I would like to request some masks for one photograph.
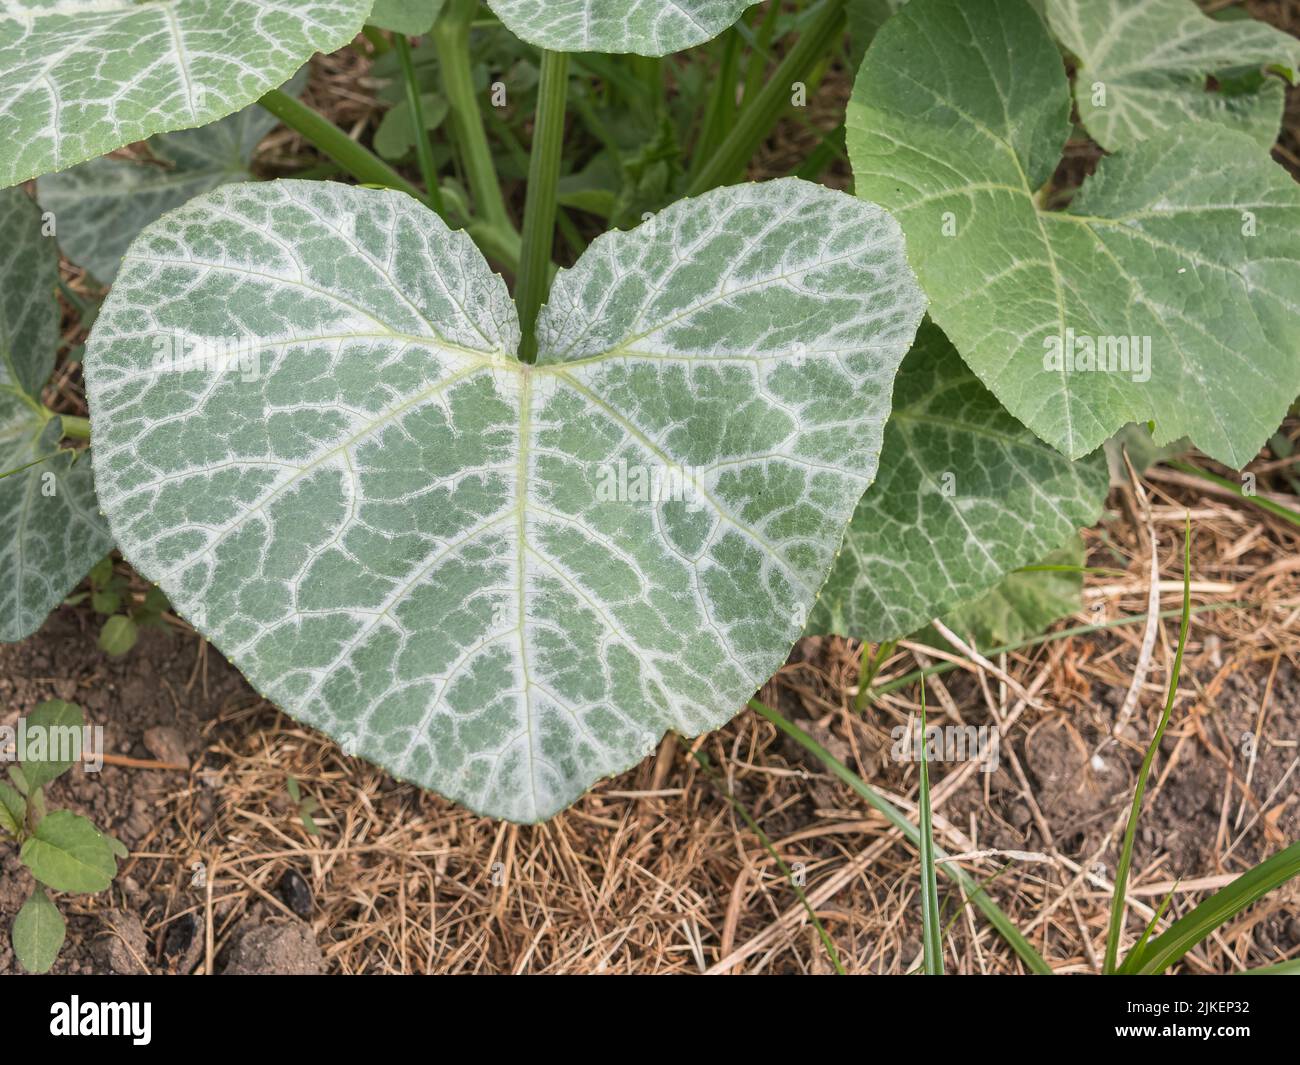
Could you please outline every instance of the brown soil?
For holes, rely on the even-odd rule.
[[[267,706],[229,665],[180,622],[145,631],[136,650],[114,661],[95,648],[93,615],[80,606],[60,609],[34,639],[0,648],[1,724],[50,696],[76,700],[106,733],[108,753],[146,762],[189,761],[189,771],[108,765],[96,776],[75,769],[51,788],[50,802],[87,813],[132,850],[116,884],[101,896],[61,897],[70,935],[55,972],[702,971],[825,972],[829,963],[786,879],[721,791],[725,785],[759,822],[786,863],[800,863],[816,908],[850,971],[908,972],[920,949],[916,853],[816,762],[749,711],[699,744],[721,776],[705,776],[681,740],[670,740],[641,767],[603,784],[553,823],[527,829],[491,822],[389,778]],[[1178,702],[1152,775],[1136,843],[1130,932],[1178,881],[1168,919],[1300,834],[1300,662],[1296,657],[1300,586],[1296,530],[1255,510],[1152,480],[1164,580],[1178,580],[1182,513],[1193,508],[1197,603],[1249,602],[1249,607],[1195,614]],[[930,679],[931,722],[981,725],[1013,718],[994,773],[934,765],[939,842],[953,853],[996,852],[966,860],[1058,971],[1094,971],[1103,940],[1111,877],[1138,764],[1161,708],[1177,628],[1166,622],[1136,710],[1116,741],[1107,742],[1136,664],[1141,625],[1070,637],[1006,657],[1003,668],[1036,696],[1027,709],[988,672],[961,670]],[[916,766],[889,758],[890,729],[918,709],[915,689],[892,691],[860,717],[851,710],[858,647],[846,640],[804,640],[763,694],[884,794],[911,809]],[[1182,963],[1187,971],[1228,971],[1300,954],[1300,893],[1294,884],[1270,894]],[[1091,564],[1128,572],[1089,578],[1084,612],[1056,626],[1111,620],[1143,611],[1147,566],[1119,491],[1102,526],[1088,534]],[[1015,972],[1020,965],[981,920],[964,912],[947,934],[954,969]],[[0,928],[7,928],[32,883],[9,845],[0,851]],[[880,684],[933,659],[934,651],[903,646],[881,673]],[[309,830],[289,792],[290,775],[318,806]],[[0,942],[0,973],[17,970],[6,936]]]

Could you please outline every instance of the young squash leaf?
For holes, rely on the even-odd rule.
[[[57,241],[68,258],[88,269],[100,282],[111,283],[129,243],[148,224],[201,193],[224,183],[252,180],[248,165],[258,144],[279,121],[261,106],[253,105],[222,120],[196,129],[156,135],[147,142],[153,160],[99,158],[37,180],[37,199],[53,219]],[[306,82],[302,71],[283,90],[296,95]]]
[[[647,56],[661,56],[706,42],[729,27],[758,0],[488,0],[488,5],[515,36],[538,47],[555,51],[634,53]]]
[[[810,634],[836,633],[876,643],[908,635],[957,606],[989,590],[1014,568],[1037,562],[1098,517],[1107,491],[1106,463],[1100,452],[1075,463],[1067,460],[1014,420],[964,365],[941,331],[926,321],[899,374],[876,481],[860,501],[839,556],[809,621]]]
[[[1277,77],[1260,77],[1262,70],[1274,71],[1294,83],[1300,63],[1300,39],[1251,18],[1220,22],[1205,15],[1193,0],[1049,0],[1046,10],[1052,31],[1078,61],[1074,96],[1081,121],[1092,138],[1109,151],[1118,150],[1185,123],[1212,123],[1239,131],[1267,150],[1278,136],[1284,105],[1283,82]],[[1222,91],[1206,92],[1207,75],[1219,79]],[[1253,76],[1239,86],[1234,76],[1244,71]]]
[[[40,394],[54,367],[59,338],[59,308],[55,297],[58,262],[54,241],[42,234],[40,211],[22,189],[0,189],[0,230],[7,238],[0,245],[0,571],[7,577],[0,586],[0,641],[19,641],[37,630],[48,615],[113,545],[95,498],[90,463],[71,449],[61,448],[62,420],[41,405]]]
[[[373,0],[169,0],[142,4],[133,0],[60,0],[56,3],[9,3],[0,8],[0,142],[8,147],[0,163],[0,188],[73,165],[161,132],[197,127],[231,114],[287,81],[316,52],[331,52],[346,45],[360,30]]]
[[[413,36],[425,34],[432,28],[444,4],[444,0],[376,0],[366,21],[369,25]]]
[[[1205,123],[1161,133],[1103,160],[1066,211],[1043,211],[1036,196],[1052,176],[1071,128],[1069,91],[1061,59],[1039,16],[1022,0],[911,0],[875,37],[856,82],[848,113],[848,144],[859,194],[890,209],[904,226],[910,259],[931,301],[930,312],[974,371],[1016,417],[1072,459],[1089,453],[1124,424],[1154,420],[1157,445],[1187,435],[1202,450],[1230,466],[1241,467],[1273,432],[1300,388],[1300,239],[1300,187],[1246,135]]]
[[[668,728],[692,735],[725,723],[787,655],[825,578],[856,502],[874,475],[893,379],[924,309],[896,224],[878,207],[796,179],[718,189],[670,207],[637,229],[598,237],[572,270],[560,272],[539,318],[537,363],[518,361],[519,320],[506,289],[468,238],[402,193],[300,181],[222,186],[161,219],[134,243],[87,344],[86,370],[101,500],[127,558],[270,699],[392,772],[490,815],[535,822],[563,809],[595,781],[639,762]],[[223,373],[218,338],[241,336],[254,357]],[[156,356],[161,338],[181,340],[186,357],[169,363]]]

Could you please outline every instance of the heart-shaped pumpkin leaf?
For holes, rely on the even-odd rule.
[[[538,322],[539,359],[530,366],[516,357],[520,326],[508,291],[467,237],[403,194],[295,180],[221,187],[163,218],[134,242],[88,343],[86,366],[100,498],[125,555],[272,700],[393,772],[494,816],[534,822],[562,809],[596,781],[643,759],[667,728],[691,735],[722,725],[786,657],[827,574],[855,505],[874,474],[895,373],[924,309],[896,224],[879,208],[806,182],[789,179],[723,189],[673,205],[637,229],[598,237],[573,269],[559,274]]]

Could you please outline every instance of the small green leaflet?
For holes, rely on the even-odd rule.
[[[66,927],[64,919],[57,908],[49,899],[44,890],[38,887],[22,906],[14,920],[11,936],[15,954],[19,962],[28,973],[39,974],[48,972],[53,965],[65,939]]]
[[[250,180],[249,163],[259,142],[278,124],[275,117],[255,104],[220,121],[196,129],[157,135],[147,142],[152,159],[98,158],[58,173],[45,175],[37,181],[37,199],[54,220],[57,242],[69,259],[87,268],[102,283],[112,283],[129,243],[145,226],[195,196],[224,183]],[[296,94],[306,78],[297,78],[283,90]]]
[[[110,885],[117,871],[117,843],[99,832],[87,818],[68,810],[56,810],[44,816],[38,824],[33,835],[22,845],[20,859],[38,881],[57,891],[92,894],[104,890]]]
[[[732,25],[756,0],[488,0],[488,5],[517,37],[537,47],[557,51],[580,51],[661,56],[706,42]]]
[[[1206,453],[1235,468],[1247,462],[1277,427],[1300,385],[1300,187],[1246,135],[1206,123],[1159,134],[1103,160],[1066,211],[1042,211],[1034,198],[1052,176],[1071,128],[1069,90],[1061,58],[1039,16],[1022,0],[912,0],[880,30],[866,56],[847,112],[848,142],[858,193],[895,213],[907,235],[908,255],[931,301],[930,312],[971,368],[1017,418],[1066,455],[1080,458],[1128,422],[1154,420],[1157,445],[1185,435]]]
[[[600,778],[636,765],[669,727],[691,736],[725,723],[786,657],[827,574],[855,505],[874,475],[893,380],[924,309],[895,224],[880,208],[807,182],[790,179],[722,189],[673,205],[635,230],[599,236],[572,270],[560,272],[538,322],[538,363],[518,362],[519,323],[509,293],[467,236],[403,194],[300,180],[223,186],[161,219],[134,243],[87,344],[86,370],[101,500],[128,559],[271,700],[396,774],[493,816],[532,822],[554,815]],[[188,346],[171,371],[156,353],[168,336]],[[235,334],[248,342],[239,359],[223,360],[217,339]]]
[[[1220,22],[1203,14],[1194,0],[1049,0],[1047,11],[1050,26],[1063,45],[1079,60],[1075,80],[1075,97],[1081,121],[1093,139],[1109,151],[1118,150],[1184,123],[1215,123],[1248,135],[1266,150],[1277,138],[1284,106],[1283,82],[1277,77],[1255,78],[1238,91],[1206,91],[1206,76],[1214,76],[1232,90],[1234,75],[1272,70],[1294,83],[1300,60],[1300,39],[1251,18]]]
[[[168,0],[140,3],[130,0],[19,0],[0,6],[0,140],[7,148],[0,165],[0,188],[83,162],[157,133],[200,126],[229,115],[286,82],[315,52],[331,52],[346,45],[360,30],[373,0]]]
[[[0,641],[13,642],[31,634],[113,544],[95,499],[90,463],[84,457],[60,446],[63,425],[40,404],[40,394],[53,369],[59,338],[59,310],[56,298],[57,253],[53,239],[42,235],[40,211],[22,189],[0,189],[0,229],[7,237],[0,245],[0,570],[6,577],[0,584]]]
[[[81,735],[85,722],[84,714],[79,705],[52,698],[41,703],[28,714],[26,720],[27,729],[39,728],[39,732],[27,732],[27,749],[18,752],[28,787],[33,790],[44,787],[55,780],[70,768],[74,762],[68,759],[50,758],[51,754],[81,752]],[[70,739],[66,730],[76,730],[75,746],[65,746]]]
[[[899,373],[876,480],[859,503],[840,554],[809,622],[809,634],[834,633],[873,642],[901,638],[987,591],[1015,568],[1034,563],[1098,518],[1108,489],[1107,468],[1102,452],[1072,463],[1020,425],[965,367],[941,331],[927,321]]]
[[[375,0],[373,9],[366,21],[370,25],[408,35],[422,35],[432,28],[444,4],[444,0]]]

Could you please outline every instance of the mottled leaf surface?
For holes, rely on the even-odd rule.
[[[1010,416],[962,362],[942,333],[927,321],[899,372],[876,480],[859,503],[838,558],[809,622],[809,633],[834,633],[875,642],[906,636],[947,611],[988,591],[1014,569],[1037,561],[1098,518],[1108,487],[1106,462],[1101,452],[1073,463],[1042,442]]]
[[[1039,635],[1058,619],[1071,615],[1080,609],[1083,580],[1084,549],[1081,539],[1075,533],[1068,544],[1028,567],[1011,572],[982,596],[953,608],[943,619],[946,627],[979,651],[1005,646]],[[933,646],[946,647],[946,642],[936,631],[923,636],[925,642],[939,641]]]
[[[331,52],[346,45],[361,28],[373,0],[34,0],[11,0],[0,6],[0,145],[0,187],[65,168],[158,133],[200,126],[234,113],[285,82],[316,52]]]
[[[487,0],[490,7],[516,36],[538,47],[558,51],[584,51],[662,56],[706,42],[732,25],[756,0]]]
[[[874,474],[893,381],[923,309],[896,224],[878,207],[790,178],[718,190],[670,207],[636,230],[598,237],[573,269],[559,274],[538,323],[538,364],[519,363],[514,303],[468,237],[402,194],[296,180],[221,187],[162,219],[135,242],[87,345],[87,374],[100,496],[125,555],[272,700],[393,772],[491,815],[532,822],[555,814],[600,778],[635,765],[670,727],[690,736],[723,724],[786,657],[827,574],[853,508]],[[202,367],[216,336],[246,337],[258,356],[220,373]],[[154,354],[159,336],[180,336],[192,349],[177,369],[161,369]]]
[[[1053,174],[1069,131],[1070,98],[1062,59],[1040,18],[1023,0],[912,0],[881,29],[867,54],[848,110],[848,143],[858,194],[886,206],[903,224],[911,261],[931,301],[930,312],[967,362],[1014,416],[1072,458],[1088,454],[1125,423],[1154,420],[1157,444],[1188,435],[1203,451],[1236,468],[1246,463],[1275,429],[1300,387],[1300,187],[1246,135],[1209,124],[1159,134],[1103,160],[1065,211],[1042,210],[1034,197]],[[1051,344],[1087,356],[1087,343],[1114,368],[1073,369],[1052,358]],[[1129,353],[1127,370],[1118,355],[1124,343],[1141,352],[1149,344],[1149,378]]]
[[[1279,77],[1253,78],[1246,84],[1236,84],[1238,76],[1272,69],[1293,83],[1300,63],[1300,39],[1251,18],[1222,21],[1205,16],[1193,0],[1050,0],[1046,8],[1051,28],[1065,47],[1078,59],[1074,90],[1080,118],[1092,138],[1109,151],[1125,147],[1182,124],[1214,123],[1244,133],[1266,149],[1277,139],[1284,105],[1284,87]],[[1221,81],[1220,91],[1206,91],[1210,75]]]
[[[60,314],[56,298],[57,253],[54,241],[42,234],[40,212],[21,188],[0,190],[0,298],[0,574],[0,640],[12,642],[30,635],[112,545],[106,523],[98,512],[89,461],[60,446],[63,425],[40,404],[41,391],[53,370],[58,343]]]
[[[129,244],[142,229],[168,211],[223,183],[250,180],[249,162],[258,143],[277,125],[275,117],[255,104],[220,121],[196,129],[158,135],[147,141],[152,159],[98,158],[58,173],[42,176],[37,183],[37,197],[42,207],[53,215],[58,243],[69,259],[89,269],[100,282],[111,283]]]

